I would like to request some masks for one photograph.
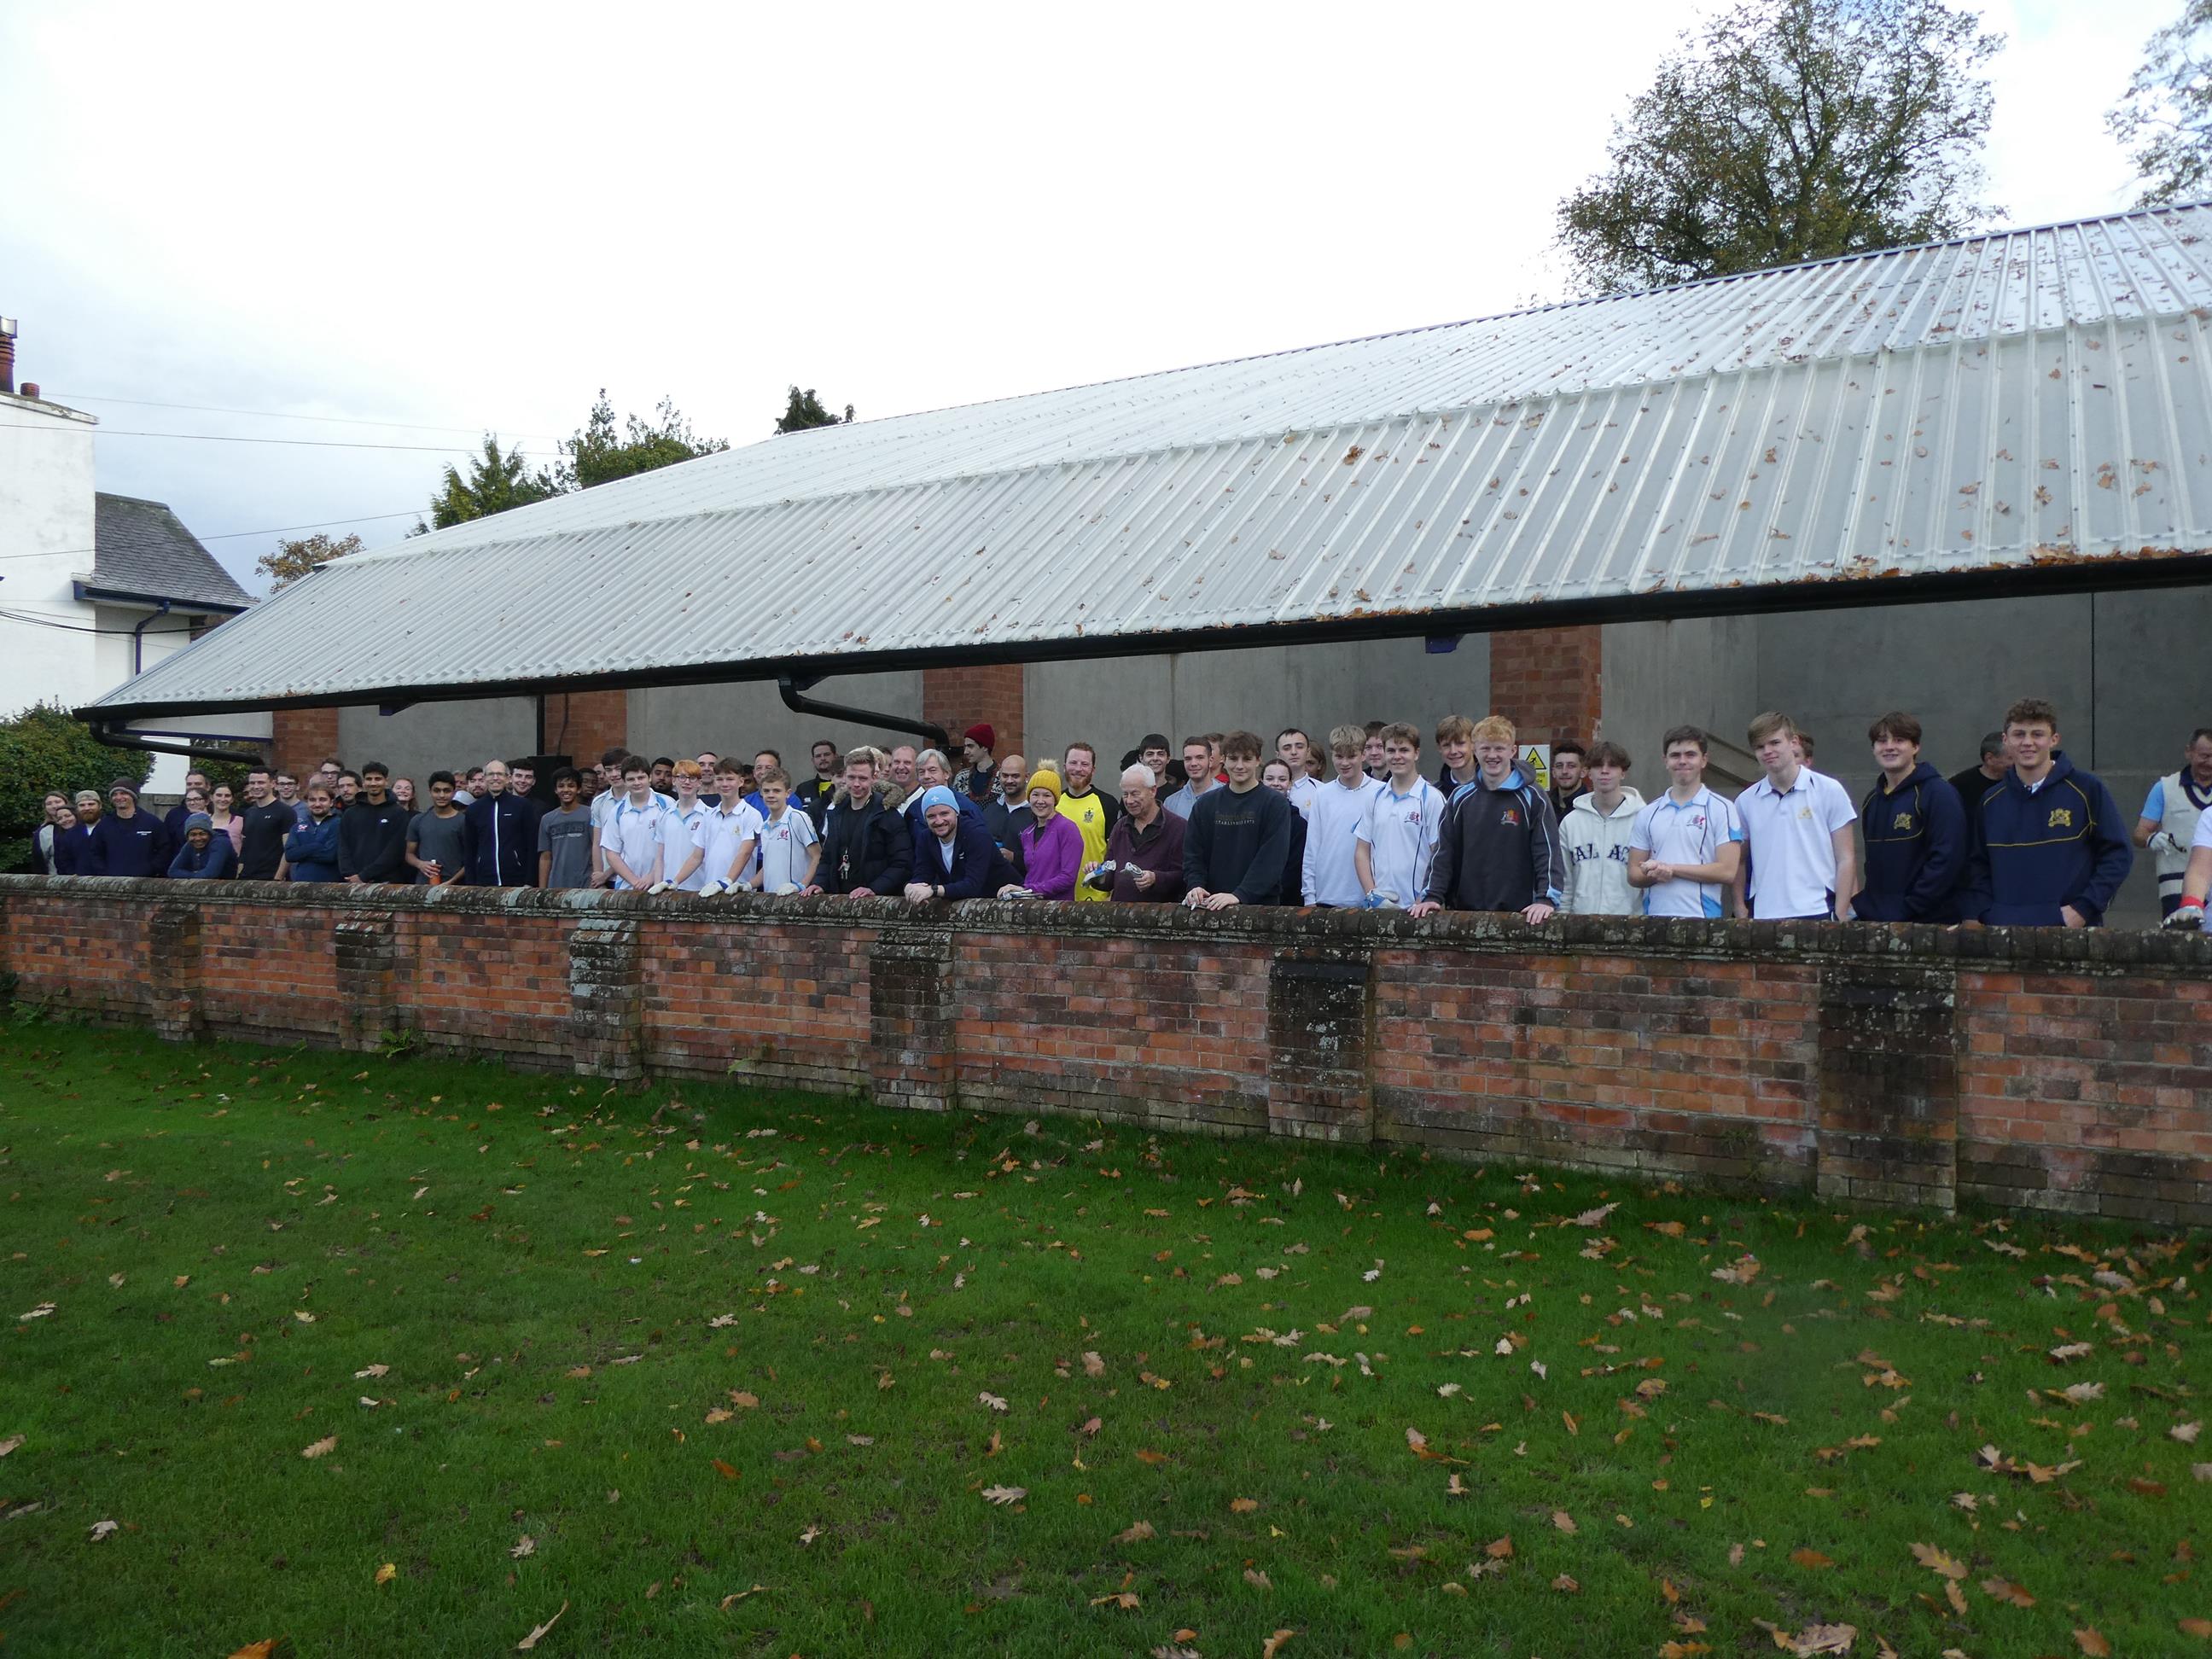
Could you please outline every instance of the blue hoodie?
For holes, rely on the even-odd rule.
[[[172,878],[227,878],[236,875],[237,856],[227,831],[213,831],[205,848],[196,851],[187,840],[183,841],[166,874]]]
[[[1959,920],[1956,890],[1965,871],[1968,831],[1966,810],[1956,790],[1929,764],[1923,761],[1893,792],[1879,776],[1863,800],[1860,813],[1866,849],[1864,885],[1853,901],[1853,916],[1864,921],[1949,923]]]
[[[145,878],[166,878],[175,850],[165,823],[141,807],[127,821],[112,813],[104,814],[93,832],[104,848],[105,874]]]
[[[338,816],[334,813],[318,822],[311,818],[290,831],[284,838],[283,854],[289,879],[296,882],[337,882],[340,878],[337,863]]]
[[[2062,926],[2061,907],[2072,906],[2091,926],[2099,925],[2131,867],[2134,855],[2120,808],[2106,786],[2093,774],[2075,769],[2061,750],[2040,788],[2031,793],[2013,770],[1988,791],[1971,820],[1966,878],[1960,896],[1962,917],[1995,926]]]
[[[1479,776],[1454,790],[1440,821],[1426,896],[1449,908],[1474,911],[1519,911],[1540,900],[1557,907],[1562,901],[1565,866],[1557,823],[1547,795],[1532,784],[1516,764],[1501,785],[1493,789]]]

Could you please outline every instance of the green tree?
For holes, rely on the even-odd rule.
[[[842,416],[833,413],[821,404],[813,388],[801,389],[793,384],[788,388],[787,409],[775,423],[775,431],[780,434],[813,428],[850,422],[854,419],[854,405],[847,404]]]
[[[650,423],[634,413],[627,416],[626,431],[618,434],[613,410],[603,387],[584,427],[560,445],[563,459],[556,466],[554,478],[562,490],[586,489],[729,448],[726,439],[699,439],[669,397],[665,396],[656,410],[657,420]]]
[[[352,533],[335,542],[322,532],[303,538],[280,541],[275,551],[263,555],[256,562],[256,572],[270,577],[272,591],[307,574],[331,559],[359,551],[363,544],[359,533]]]
[[[96,790],[105,801],[110,784],[119,776],[142,787],[150,765],[146,751],[104,745],[94,739],[89,727],[58,704],[40,703],[0,722],[0,843],[9,847],[6,866],[15,868],[24,840],[44,822],[43,795],[51,789],[72,796],[81,789]]]
[[[2130,152],[2143,186],[2139,200],[2144,206],[2202,197],[2212,183],[2212,0],[2186,0],[2180,19],[2153,33],[2121,102],[2106,114],[2106,127]]]
[[[1595,292],[1651,287],[1957,235],[2001,211],[1975,200],[1984,179],[1977,155],[1990,121],[1992,88],[1979,70],[2004,44],[1969,14],[1936,0],[1752,0],[1690,32],[1614,129],[1607,168],[1565,199],[1559,210],[1559,237],[1583,286]]]
[[[481,454],[471,459],[465,478],[455,467],[446,467],[442,486],[431,500],[428,524],[418,521],[411,535],[427,534],[431,528],[446,528],[561,494],[561,485],[543,468],[532,475],[520,447],[502,451],[495,434],[486,434]]]

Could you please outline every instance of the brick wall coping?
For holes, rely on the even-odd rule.
[[[2212,935],[2111,929],[2001,928],[1967,931],[1917,925],[1723,921],[1680,918],[1559,916],[1535,928],[1510,915],[1443,912],[1417,921],[1401,912],[1334,911],[1255,906],[1200,915],[1176,905],[1105,904],[984,900],[915,906],[890,898],[653,896],[608,890],[233,882],[221,884],[120,878],[0,875],[0,906],[10,896],[138,898],[149,907],[179,902],[338,911],[377,915],[405,913],[564,916],[824,927],[898,923],[969,935],[1224,941],[1315,951],[1428,948],[1479,954],[1583,954],[1809,963],[1850,962],[2094,975],[2106,973],[2212,978]]]

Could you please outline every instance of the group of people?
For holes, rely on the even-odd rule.
[[[308,777],[253,769],[241,803],[196,772],[179,806],[157,817],[130,783],[48,798],[33,863],[49,873],[718,892],[1177,903],[1209,911],[1249,904],[1514,913],[1535,924],[1557,913],[2083,927],[2100,925],[2140,848],[2154,856],[2166,925],[2201,928],[2212,862],[2212,727],[2192,732],[2179,768],[2156,782],[2132,827],[2102,781],[2067,759],[2053,706],[2025,697],[1984,740],[1978,765],[1947,778],[1922,757],[1922,726],[1907,713],[1883,714],[1867,733],[1876,777],[1861,801],[1813,764],[1813,739],[1778,712],[1752,720],[1746,741],[1763,775],[1732,799],[1706,783],[1711,738],[1688,725],[1662,738],[1667,787],[1648,800],[1627,782],[1632,757],[1613,741],[1557,743],[1540,784],[1524,767],[1516,727],[1504,715],[1444,717],[1433,730],[1438,763],[1428,771],[1419,731],[1403,722],[1340,726],[1320,744],[1297,727],[1279,732],[1270,756],[1253,732],[1146,737],[1125,756],[1114,796],[1100,790],[1093,744],[1068,744],[1056,763],[999,754],[988,724],[967,729],[959,763],[934,747],[812,744],[810,776],[796,776],[777,751],[649,759],[616,747],[586,771],[562,766],[540,785],[527,763],[495,761],[429,774],[426,799],[380,763],[348,769],[334,757]]]

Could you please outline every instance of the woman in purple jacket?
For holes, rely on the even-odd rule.
[[[1081,832],[1073,822],[1060,816],[1057,809],[1062,788],[1057,774],[1048,767],[1042,767],[1029,778],[1027,797],[1032,817],[1020,825],[1018,836],[1024,872],[1023,885],[1042,900],[1073,900],[1083,850]]]

